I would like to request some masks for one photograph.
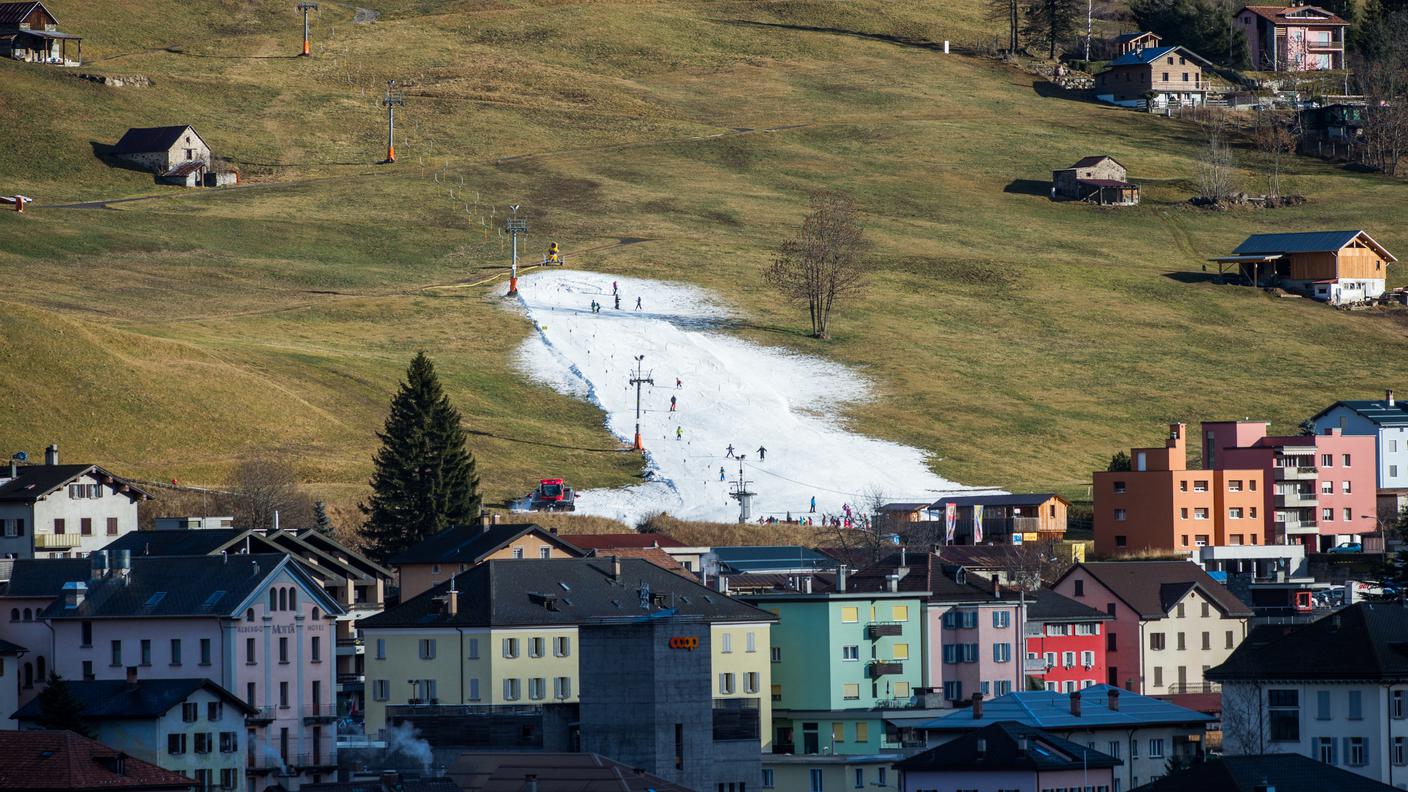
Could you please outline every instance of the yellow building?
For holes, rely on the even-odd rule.
[[[401,602],[405,602],[462,572],[485,561],[495,559],[538,559],[583,557],[590,553],[557,536],[555,532],[530,523],[503,524],[489,522],[487,517],[483,522],[443,530],[391,558],[388,563],[396,570]]]
[[[418,704],[525,705],[578,701],[577,624],[671,613],[700,617],[710,622],[712,688],[716,698],[747,698],[757,700],[763,744],[771,743],[771,699],[770,626],[776,617],[644,560],[610,558],[490,560],[465,571],[397,607],[359,622],[366,649],[366,731],[375,736],[386,723],[387,707]]]

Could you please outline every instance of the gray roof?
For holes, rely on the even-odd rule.
[[[24,647],[2,639],[0,639],[0,655],[5,655],[10,656],[28,653],[29,650]]]
[[[789,569],[831,569],[837,566],[837,560],[815,549],[799,546],[729,546],[711,548],[721,567],[729,571],[744,572],[765,572]]]
[[[34,0],[26,2],[10,2],[0,3],[0,24],[13,25],[25,20],[36,7],[43,7],[46,13],[57,22],[57,18],[41,3]]]
[[[1408,406],[1396,399],[1393,406],[1389,406],[1386,400],[1344,400],[1338,401],[1313,416],[1311,420],[1318,419],[1336,407],[1344,407],[1356,413],[1367,420],[1379,426],[1403,426],[1408,425]]]
[[[1099,621],[1110,620],[1114,618],[1105,612],[1093,608],[1048,589],[1042,589],[1033,593],[1028,593],[1026,619],[1031,622],[1042,623],[1053,623],[1083,621]]]
[[[77,580],[88,580],[90,563],[87,559],[56,558],[52,559],[14,559],[10,580],[0,590],[4,596],[13,597],[51,598],[59,595],[65,583]]]
[[[62,600],[56,600],[45,609],[43,617],[58,619],[82,618],[179,617],[203,617],[236,616],[246,601],[279,572],[285,570],[303,585],[305,594],[332,616],[345,612],[287,555],[260,554],[231,556],[139,556],[131,558],[131,571],[126,580],[116,575],[90,581],[86,563],[83,574],[69,579],[86,582],[87,588],[84,600],[75,608],[67,608]]]
[[[1081,715],[1071,713],[1071,695],[1052,691],[1027,691],[1010,693],[983,703],[981,718],[974,718],[972,710],[967,709],[919,724],[921,728],[931,731],[968,731],[1002,721],[1016,721],[1026,725],[1049,730],[1112,727],[1134,728],[1143,726],[1181,724],[1200,725],[1214,720],[1211,716],[1158,699],[1102,684],[1089,687],[1080,692]],[[1111,690],[1119,692],[1117,710],[1108,708]]]
[[[903,771],[987,772],[1010,771],[1044,772],[1090,768],[1111,768],[1123,764],[1119,759],[1019,722],[1004,721],[987,725],[948,742],[899,762],[896,767]]]
[[[127,131],[109,153],[118,154],[164,152],[177,142],[189,125],[179,125],[144,128],[132,128]]]
[[[526,534],[531,533],[577,556],[587,555],[585,551],[534,523],[506,523],[483,526],[479,524],[451,527],[437,533],[389,559],[388,563],[393,566],[420,563],[457,563],[472,564],[479,563],[486,556]]]
[[[462,753],[446,773],[461,789],[479,792],[520,792],[525,789],[525,777],[534,775],[538,792],[690,792],[687,788],[650,773],[594,753],[513,752],[491,753],[474,751]]]
[[[1210,66],[1209,61],[1188,49],[1181,46],[1163,46],[1159,47],[1147,47],[1125,53],[1109,63],[1111,67],[1138,65],[1149,65],[1160,58],[1175,52],[1181,53],[1185,58],[1192,59],[1204,66]]]
[[[1388,792],[1396,788],[1359,774],[1324,763],[1299,754],[1264,754],[1212,758],[1186,769],[1135,788],[1130,792],[1259,792],[1271,787],[1277,792]]]
[[[939,499],[930,506],[931,509],[942,509],[946,504],[953,503],[957,506],[971,506],[980,504],[984,506],[1032,506],[1039,505],[1053,498],[1064,501],[1062,497],[1053,493],[1015,493],[1011,494],[999,494],[964,496],[952,496]]]
[[[1136,561],[1088,562],[1075,565],[1062,576],[1061,580],[1083,572],[1102,584],[1144,619],[1162,619],[1190,590],[1196,588],[1227,616],[1233,618],[1252,617],[1252,611],[1198,565],[1182,560],[1164,561]]]
[[[110,553],[124,549],[129,551],[133,557],[143,556],[212,555],[237,543],[239,550],[243,550],[245,536],[249,535],[251,551],[257,553],[277,553],[283,550],[250,531],[234,528],[194,529],[137,531],[124,534],[102,548]]]
[[[712,590],[643,559],[619,558],[620,576],[614,576],[612,558],[579,559],[495,559],[484,562],[394,608],[358,621],[360,628],[439,626],[484,627],[570,625],[602,620],[641,618],[669,613],[685,616],[697,616],[713,621],[761,622],[775,620],[775,616]],[[452,582],[456,589],[457,615],[447,613],[446,602]]]
[[[134,685],[124,680],[69,680],[65,682],[82,707],[82,717],[86,720],[142,720],[159,718],[200,690],[207,690],[222,699],[225,703],[246,714],[255,711],[249,705],[208,678],[139,679]],[[39,698],[34,698],[10,717],[23,721],[37,720],[42,714]]]
[[[1252,632],[1222,664],[1206,671],[1206,678],[1214,680],[1295,680],[1318,679],[1356,680],[1408,680],[1408,609],[1397,603],[1359,603],[1305,625],[1260,627]]]
[[[1232,252],[1239,255],[1256,254],[1287,254],[1338,251],[1360,237],[1389,261],[1395,261],[1394,257],[1362,230],[1338,230],[1307,232],[1255,234],[1250,236]]]
[[[95,465],[87,464],[65,464],[61,465],[25,465],[17,467],[18,476],[0,485],[0,502],[31,503],[55,491],[83,475],[89,474],[100,483],[109,478],[114,487],[126,486],[129,491],[121,493],[135,500],[149,498],[149,494],[133,485],[125,479],[118,477]]]

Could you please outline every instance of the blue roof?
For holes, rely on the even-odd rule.
[[[762,572],[797,569],[834,569],[838,563],[836,559],[816,550],[800,546],[736,546],[712,548],[712,552],[720,564],[736,572]]]
[[[1162,724],[1199,724],[1213,721],[1211,716],[1155,698],[1101,684],[1081,690],[1081,715],[1071,714],[1070,694],[1053,691],[1036,691],[1014,692],[983,703],[981,718],[974,718],[971,709],[962,709],[950,715],[918,724],[918,728],[933,731],[967,731],[1004,721],[1014,721],[1039,728],[1060,730],[1087,727],[1132,727]],[[1109,709],[1109,694],[1111,690],[1119,690],[1118,710]]]
[[[1110,66],[1118,66],[1148,64],[1179,47],[1168,46],[1166,47],[1147,47],[1125,53],[1111,62]]]
[[[1368,243],[1388,259],[1393,260],[1386,250],[1361,230],[1337,230],[1308,232],[1255,234],[1250,236],[1232,252],[1239,255],[1286,254],[1338,251],[1362,235]]]
[[[1341,400],[1313,416],[1312,420],[1319,418],[1337,407],[1345,407],[1378,426],[1403,426],[1408,425],[1408,411],[1403,404],[1395,400],[1394,406],[1389,406],[1386,400]]]

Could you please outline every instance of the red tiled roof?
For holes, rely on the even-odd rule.
[[[1292,7],[1268,5],[1249,5],[1242,8],[1275,24],[1291,26],[1304,25],[1325,25],[1348,26],[1349,22],[1330,12],[1316,6],[1298,6]],[[1309,9],[1325,13],[1326,19],[1298,19],[1285,17],[1286,12],[1303,10]]]
[[[625,548],[674,547],[685,547],[683,543],[665,534],[651,533],[621,533],[619,534],[562,534],[561,538],[582,549],[604,550]]]
[[[624,548],[615,548],[605,553],[598,553],[598,557],[604,555],[617,556],[623,558],[638,558],[643,559],[662,568],[681,575],[691,580],[696,580],[695,576],[684,568],[682,564],[660,548],[648,547],[641,548],[628,547]]]
[[[1,731],[0,736],[0,788],[10,792],[37,792],[55,790],[82,792],[129,789],[153,790],[157,789],[186,790],[194,786],[194,780],[126,755],[110,747],[68,731]]]

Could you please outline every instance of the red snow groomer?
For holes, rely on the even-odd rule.
[[[529,500],[529,508],[533,511],[575,511],[575,491],[560,478],[555,479],[541,479],[539,485],[531,494]]]

